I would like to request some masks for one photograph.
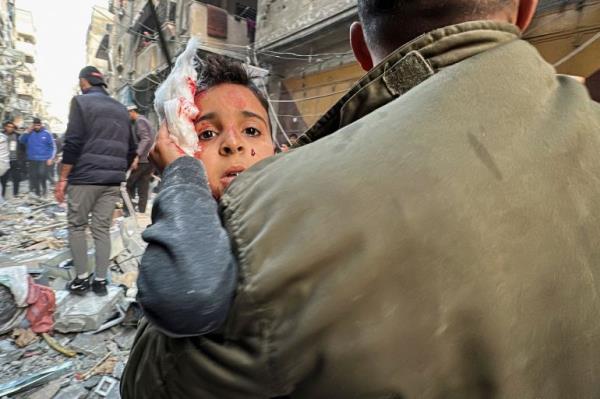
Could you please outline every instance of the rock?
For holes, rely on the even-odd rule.
[[[96,330],[116,313],[116,306],[124,297],[122,289],[114,286],[108,286],[108,295],[104,296],[98,296],[90,292],[82,296],[70,295],[57,295],[57,307],[55,315],[55,330],[63,333],[72,332],[92,331]]]
[[[77,383],[68,386],[62,389],[53,399],[83,399],[87,397],[88,391],[84,388],[82,384]]]
[[[100,357],[106,354],[106,347],[104,337],[100,335],[78,334],[74,340],[69,344],[70,347],[79,353],[93,356]]]
[[[30,395],[27,399],[44,399],[53,398],[56,393],[60,390],[63,383],[63,381],[59,379],[51,382],[47,385]]]
[[[115,336],[113,340],[118,346],[120,350],[129,351],[133,344],[136,334],[136,330],[128,328],[122,331],[119,335]]]
[[[100,376],[92,376],[87,380],[83,382],[83,387],[89,390],[90,390],[97,386],[100,381],[103,378]]]
[[[12,337],[15,341],[15,343],[19,348],[23,348],[37,341],[39,337],[30,329],[25,329],[17,328],[12,333]]]
[[[125,368],[125,362],[121,361],[117,363],[113,371],[113,377],[120,380]]]

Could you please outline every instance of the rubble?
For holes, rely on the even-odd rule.
[[[17,347],[23,348],[37,341],[38,337],[31,329],[27,329],[17,328],[12,333],[12,337]]]
[[[124,297],[123,291],[120,287],[108,286],[108,295],[100,297],[90,292],[82,296],[73,295],[69,295],[68,291],[57,291],[57,307],[55,315],[56,320],[54,326],[55,330],[63,333],[72,332],[97,331],[108,320],[115,314],[118,304]]]
[[[111,260],[108,295],[102,298],[90,292],[83,296],[70,295],[65,289],[66,283],[76,276],[67,242],[68,235],[65,209],[52,201],[30,196],[7,200],[0,212],[0,399],[7,395],[16,399],[67,398],[119,398],[119,380],[124,369],[136,332],[135,328],[142,313],[135,300],[139,260],[145,249],[138,220],[134,217],[124,218],[121,211],[116,211],[111,233]],[[26,316],[28,291],[25,286],[31,276],[35,284],[52,288],[56,299],[53,333],[37,335],[30,330]],[[90,235],[88,257],[90,267],[94,266],[95,256]],[[10,280],[6,276],[11,269]]]

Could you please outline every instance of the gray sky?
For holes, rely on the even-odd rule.
[[[98,5],[107,8],[108,0],[16,0],[16,7],[31,11],[37,32],[37,54],[38,84],[43,91],[45,101],[50,103],[49,111],[66,123],[67,121],[69,103],[78,80],[78,73],[85,63],[85,49],[86,33],[91,19],[92,7]]]

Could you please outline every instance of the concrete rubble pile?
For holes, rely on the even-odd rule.
[[[132,217],[124,217],[119,209],[115,212],[111,234],[111,254],[110,283],[107,296],[100,297],[90,292],[82,296],[71,295],[65,289],[66,283],[76,276],[67,242],[66,210],[52,201],[31,197],[11,199],[0,209],[0,335],[0,398],[68,399],[75,398],[119,398],[119,383],[136,331],[137,322],[142,314],[135,300],[139,260],[144,250],[144,244],[141,238],[139,224],[147,225],[147,219],[140,223]],[[26,302],[28,284],[49,287],[54,294],[53,329],[47,333],[35,333],[25,314],[30,302]],[[94,261],[93,249],[88,252],[90,268]],[[89,248],[93,248],[91,236]]]

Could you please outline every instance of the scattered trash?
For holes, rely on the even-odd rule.
[[[64,355],[68,357],[72,357],[76,356],[76,352],[71,349],[65,347],[61,345],[54,339],[46,333],[43,333],[42,335],[44,339],[51,348]]]
[[[85,373],[77,373],[76,375],[76,379],[85,381],[86,380],[94,375],[98,374],[100,374],[95,372],[109,359],[112,354],[112,352],[108,352],[104,357]],[[112,374],[112,369],[111,372]]]
[[[107,397],[116,386],[117,386],[118,382],[115,378],[107,376],[104,376],[100,381],[99,383],[94,391],[96,394],[102,397]]]
[[[66,399],[81,398],[98,399],[102,396],[94,392],[105,375],[104,390],[107,399],[119,398],[118,384],[136,334],[135,328],[142,312],[135,300],[139,262],[146,245],[141,238],[141,230],[134,212],[132,217],[123,217],[122,211],[116,210],[110,232],[111,245],[108,296],[100,297],[91,292],[80,297],[69,294],[65,289],[66,285],[76,274],[68,244],[66,209],[49,200],[27,196],[8,200],[0,213],[0,399],[6,395],[20,399]],[[88,266],[93,267],[95,263],[93,238],[88,234]],[[63,364],[65,357],[69,357],[69,362]],[[112,381],[113,387],[106,385]]]
[[[30,329],[26,329],[18,328],[13,331],[11,335],[17,347],[22,348],[26,347],[33,343],[38,341],[38,336]]]
[[[54,319],[53,318],[56,307],[56,300],[54,290],[48,287],[33,283],[33,280],[29,277],[29,284],[27,302],[28,306],[26,316],[34,333],[46,333],[52,330],[54,323]]]
[[[46,369],[31,375],[17,379],[13,381],[0,385],[0,398],[6,395],[18,393],[43,384],[69,372],[73,366],[73,362],[67,362],[60,365]]]

